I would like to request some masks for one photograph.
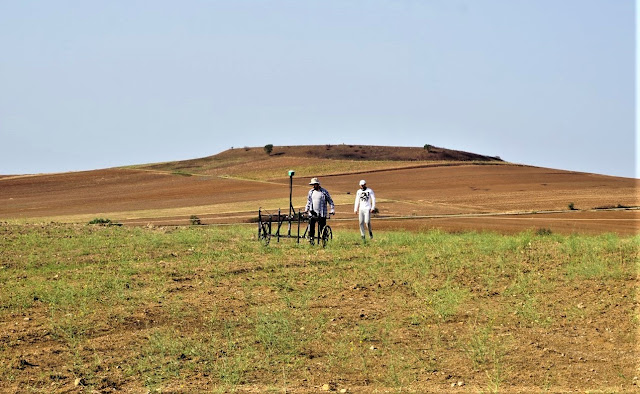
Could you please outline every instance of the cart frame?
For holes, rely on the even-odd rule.
[[[265,246],[269,245],[271,238],[275,238],[277,243],[282,238],[295,238],[297,243],[302,239],[308,239],[310,243],[325,246],[332,240],[333,236],[331,227],[326,223],[321,232],[317,231],[313,240],[308,238],[310,220],[310,216],[302,213],[299,209],[297,213],[292,207],[290,215],[283,215],[280,208],[277,214],[272,214],[260,208],[258,212],[258,240]],[[306,224],[304,227],[304,232],[300,235],[302,224]],[[283,227],[286,223],[286,232],[283,232]],[[319,222],[317,224],[319,230]]]
[[[289,196],[289,211],[288,215],[284,215],[280,209],[278,209],[277,215],[268,213],[261,208],[258,211],[258,238],[266,247],[270,242],[274,236],[279,243],[281,238],[296,238],[298,244],[301,239],[308,239],[309,223],[310,216],[302,213],[302,208],[296,211],[292,203],[292,194],[293,178],[295,171],[289,170],[288,174],[290,179],[289,186],[290,191]],[[321,231],[317,231],[313,240],[309,239],[310,243],[316,243],[325,247],[328,242],[332,240],[332,229],[327,223]],[[300,235],[301,223],[307,223],[303,235]],[[287,222],[287,230],[285,235],[281,234],[282,227]],[[297,231],[295,235],[292,233],[293,227],[297,222]],[[274,224],[277,224],[274,234]]]

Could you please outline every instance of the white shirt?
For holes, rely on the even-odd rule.
[[[365,190],[359,189],[356,194],[354,206],[354,212],[358,213],[358,209],[363,210],[370,211],[375,209],[375,196],[373,190],[367,187]]]
[[[311,197],[312,201],[312,211],[313,209],[317,213],[321,211],[321,203],[323,202],[322,197],[322,192],[319,190],[313,190],[312,193]]]

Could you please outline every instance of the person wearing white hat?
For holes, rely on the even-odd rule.
[[[330,214],[335,214],[335,205],[328,191],[320,186],[318,178],[313,177],[309,184],[313,186],[313,187],[308,193],[307,203],[305,207],[305,213],[312,213],[309,222],[310,225],[309,230],[309,239],[311,244],[314,244],[315,228],[316,221],[318,224],[320,234],[326,224],[327,212],[327,203],[330,207]]]
[[[359,215],[359,225],[362,239],[365,240],[365,223],[371,240],[373,237],[370,218],[375,209],[375,195],[372,189],[368,188],[365,180],[360,180],[359,184],[360,188],[356,194],[354,206],[354,213]]]

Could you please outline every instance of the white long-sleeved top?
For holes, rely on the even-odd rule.
[[[358,209],[371,211],[371,210],[375,209],[375,195],[372,189],[366,188],[365,190],[359,189],[356,194],[354,206],[354,212],[358,213]]]

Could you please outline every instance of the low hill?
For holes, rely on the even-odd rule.
[[[411,147],[400,147],[365,145],[348,145],[344,144],[334,145],[329,144],[323,145],[281,146],[274,146],[270,156],[285,156],[341,160],[356,160],[411,161],[501,161],[501,159],[467,152],[431,146],[427,148]],[[264,155],[266,150],[262,147],[258,148],[250,148],[230,149],[215,156],[222,158],[235,158],[249,156]]]
[[[178,173],[185,175],[205,175],[238,177],[246,179],[262,180],[275,179],[289,168],[296,168],[298,176],[309,176],[330,175],[435,165],[448,165],[466,163],[489,164],[504,164],[500,158],[437,147],[422,148],[361,145],[331,145],[274,146],[268,155],[263,147],[249,147],[230,149],[215,155],[196,159],[133,166],[128,168],[142,169]]]
[[[194,164],[201,163],[213,160],[238,161],[264,159],[265,155],[274,157],[282,156],[293,157],[327,159],[340,160],[393,161],[484,161],[488,162],[503,161],[498,157],[494,157],[467,152],[431,146],[429,148],[380,146],[370,145],[349,145],[343,144],[335,145],[328,144],[322,145],[273,146],[271,153],[267,155],[264,147],[255,147],[233,148],[211,156],[197,159],[182,161],[177,163]]]
[[[309,178],[317,176],[331,193],[336,204],[335,225],[352,228],[354,195],[359,180],[364,178],[375,191],[380,213],[376,218],[376,228],[424,229],[436,227],[454,231],[487,229],[514,232],[529,228],[547,228],[557,231],[613,232],[632,234],[637,232],[640,213],[637,192],[640,188],[640,180],[535,167],[508,163],[496,158],[440,148],[430,149],[357,145],[275,146],[269,156],[262,147],[231,149],[212,156],[198,159],[91,171],[0,178],[0,220],[75,222],[85,222],[102,217],[128,224],[188,224],[190,216],[197,215],[205,224],[226,223],[246,223],[255,219],[259,208],[273,212],[289,207],[289,170],[294,170],[292,204],[297,209],[305,205]]]

